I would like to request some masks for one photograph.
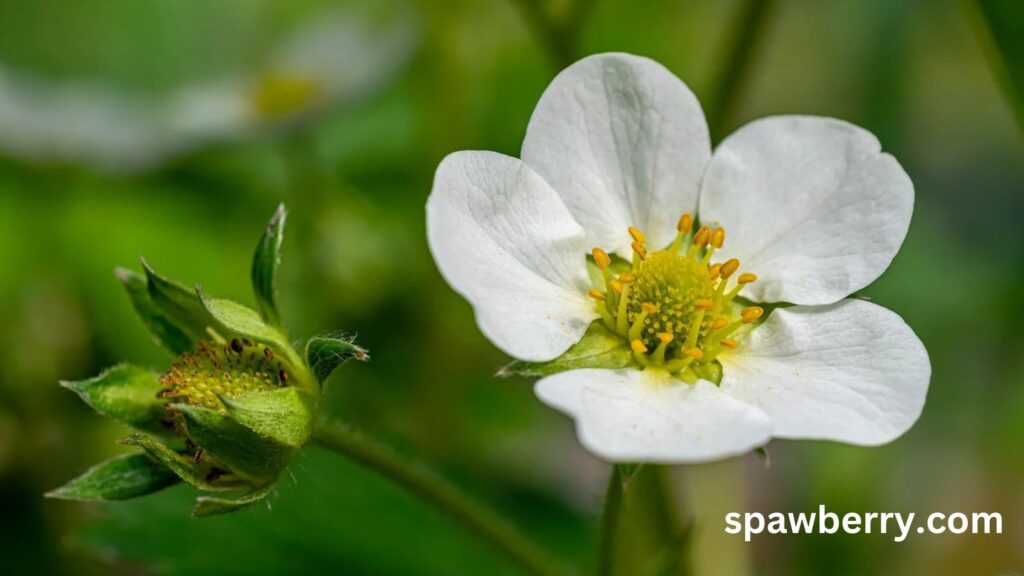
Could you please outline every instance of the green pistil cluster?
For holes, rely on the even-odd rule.
[[[602,275],[603,284],[589,291],[605,325],[628,341],[637,362],[643,367],[662,369],[690,380],[705,374],[722,350],[739,347],[738,340],[764,312],[758,307],[739,308],[732,303],[744,286],[757,280],[752,273],[738,274],[739,260],[730,259],[722,263],[710,263],[715,251],[724,244],[725,229],[703,226],[691,234],[694,219],[686,213],[679,220],[677,237],[667,249],[648,253],[644,233],[633,227],[628,228],[632,239],[633,257],[630,269],[617,274],[612,271],[612,258],[601,248],[593,248],[593,259]]]
[[[201,342],[195,351],[183,353],[160,380],[165,388],[158,395],[176,402],[204,407],[226,413],[220,398],[233,399],[249,392],[273,390],[287,385],[289,378],[288,371],[269,348],[243,339],[234,339],[226,343]]]
[[[714,287],[708,276],[707,269],[693,259],[667,251],[659,251],[649,255],[634,269],[629,301],[627,305],[627,321],[631,326],[640,321],[641,328],[639,338],[648,349],[656,349],[661,342],[660,334],[671,334],[673,338],[665,353],[670,357],[676,354],[693,329],[697,301],[712,299]],[[697,328],[701,334],[706,334],[713,319],[720,315],[720,310],[715,307],[706,314]],[[641,303],[655,303],[655,312],[645,312]]]

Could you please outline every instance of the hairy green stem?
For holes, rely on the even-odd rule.
[[[722,59],[716,70],[720,71],[715,83],[707,115],[713,142],[718,143],[731,127],[731,123],[739,97],[745,87],[748,77],[753,55],[764,34],[765,25],[770,18],[775,6],[775,0],[744,0],[731,29],[727,34],[726,47],[722,55]]]
[[[612,467],[604,506],[598,572],[601,576],[634,575],[666,575],[685,576],[691,573],[691,563],[688,531],[680,522],[677,512],[668,469],[657,465],[627,465],[619,464]]]
[[[314,431],[313,442],[321,447],[339,454],[387,478],[470,529],[532,574],[547,575],[565,575],[572,571],[538,545],[526,537],[500,515],[476,501],[438,473],[421,463],[402,456],[393,449],[344,424],[334,423],[321,423]]]

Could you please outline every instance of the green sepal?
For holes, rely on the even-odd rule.
[[[289,370],[298,378],[297,386],[306,388],[312,392],[317,392],[315,385],[310,379],[306,366],[280,331],[276,328],[265,323],[259,313],[248,307],[230,300],[207,296],[197,287],[199,301],[226,338],[237,337],[248,339],[268,347],[280,358],[287,362]]]
[[[153,303],[149,293],[148,283],[145,276],[136,272],[123,268],[116,268],[115,274],[124,286],[135,311],[157,344],[165,348],[176,356],[194,348],[194,341],[179,328],[162,315]]]
[[[45,494],[46,497],[69,500],[94,501],[112,501],[129,499],[154,493],[179,482],[180,478],[164,465],[157,462],[145,454],[138,453],[118,456],[97,464],[59,488]]]
[[[288,387],[275,390],[249,392],[233,399],[219,397],[222,403],[231,418],[260,435],[294,448],[301,448],[309,438],[312,432],[315,401],[310,394],[294,387]]]
[[[369,356],[366,350],[354,344],[354,338],[341,336],[320,335],[310,338],[307,343],[305,353],[306,361],[318,382],[322,384],[334,370],[349,360],[354,359],[362,361],[368,360]]]
[[[192,516],[197,517],[204,517],[225,514],[235,512],[262,500],[270,494],[275,486],[275,484],[269,484],[251,492],[234,499],[204,496],[197,498],[195,507],[192,512]]]
[[[280,204],[269,222],[256,248],[252,264],[251,277],[255,296],[263,319],[268,323],[275,326],[280,326],[281,322],[276,300],[277,284],[277,275],[281,260],[281,250],[287,213],[284,204]]]
[[[624,338],[607,329],[599,320],[589,326],[583,337],[559,358],[546,362],[537,363],[522,361],[515,361],[502,368],[497,374],[502,377],[513,376],[540,377],[571,370],[588,368],[617,369],[629,367],[636,365],[631,349]]]
[[[185,482],[197,489],[211,491],[234,492],[251,489],[252,483],[240,479],[232,476],[221,476],[214,480],[208,479],[212,468],[206,464],[196,464],[195,460],[179,453],[156,439],[145,434],[135,433],[120,440],[119,444],[135,446],[141,448],[156,461],[163,465]]]
[[[182,285],[157,274],[143,258],[141,262],[145,272],[150,299],[157,312],[176,326],[191,339],[193,346],[197,343],[212,338],[207,329],[215,325],[195,291],[187,289]]]
[[[137,429],[154,432],[167,432],[159,422],[167,416],[164,407],[167,401],[160,399],[157,395],[163,388],[158,375],[150,370],[127,364],[121,364],[108,369],[93,378],[80,381],[61,381],[60,385],[78,394],[85,403],[101,414],[115,419]]]
[[[181,413],[184,419],[188,437],[215,460],[224,464],[233,472],[250,480],[255,484],[260,485],[275,480],[279,474],[291,461],[298,449],[269,437],[263,436],[229,416],[206,408],[185,404],[175,404],[174,409]]]

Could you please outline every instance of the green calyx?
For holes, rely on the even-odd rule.
[[[323,385],[333,370],[350,359],[367,360],[367,352],[345,336],[323,335],[310,338],[302,355],[294,349],[286,336],[277,302],[276,290],[286,212],[282,205],[270,220],[254,254],[251,278],[259,311],[232,301],[211,297],[162,276],[144,261],[142,274],[122,268],[116,271],[136,312],[156,342],[177,358],[163,375],[131,365],[119,365],[90,380],[62,383],[98,412],[138,430],[121,443],[141,449],[140,453],[119,456],[98,465],[47,496],[56,498],[84,500],[116,500],[146,495],[182,481],[203,492],[237,494],[231,497],[199,497],[194,515],[203,516],[232,512],[259,501],[273,491],[276,480],[310,438]]]

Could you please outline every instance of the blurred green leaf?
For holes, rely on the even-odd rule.
[[[270,484],[235,499],[229,499],[205,496],[197,497],[197,504],[192,513],[194,517],[204,517],[232,513],[262,500],[274,489],[274,484]]]
[[[144,454],[130,454],[115,457],[94,466],[78,477],[70,481],[65,485],[46,494],[47,497],[70,500],[99,501],[111,501],[129,499],[153,493],[177,483],[181,480],[171,470]]]
[[[259,485],[274,480],[293,458],[298,449],[271,438],[262,436],[228,415],[194,405],[176,404],[173,408],[182,414],[189,437],[193,442],[236,473],[253,481]]]
[[[983,44],[989,47],[989,59],[1023,130],[1024,128],[1024,13],[1018,0],[976,0],[983,26],[979,32]]]
[[[211,325],[211,319],[195,291],[187,289],[183,286],[156,273],[145,260],[141,260],[145,272],[150,298],[158,313],[174,324],[190,338],[194,344],[200,341],[211,339],[207,330]]]
[[[251,274],[253,287],[260,311],[264,320],[273,326],[280,326],[281,322],[276,300],[277,282],[277,274],[281,261],[281,251],[287,214],[286,207],[282,203],[268,223],[265,231],[258,244],[254,255]]]
[[[634,362],[632,353],[625,339],[608,330],[601,322],[592,323],[580,341],[574,345],[560,357],[551,361],[539,363],[516,361],[502,368],[497,375],[504,377],[515,375],[530,377],[545,376],[569,370],[588,368],[616,369],[631,366]]]
[[[176,326],[161,315],[151,300],[145,275],[123,268],[116,268],[115,273],[124,286],[134,308],[139,317],[150,333],[157,344],[167,349],[175,356],[192,349],[194,345],[192,339]]]
[[[312,431],[314,400],[306,393],[295,387],[288,387],[275,390],[250,392],[233,399],[220,397],[229,417],[260,435],[295,448],[301,447],[308,439]]]
[[[369,357],[366,350],[354,344],[354,339],[346,337],[324,335],[311,338],[307,343],[306,350],[306,360],[318,382],[323,383],[335,369],[351,359],[366,361]]]
[[[87,404],[101,414],[113,418],[137,429],[156,432],[166,432],[165,428],[160,424],[161,419],[168,417],[164,408],[166,402],[157,396],[163,387],[157,374],[147,369],[125,364],[121,364],[106,370],[98,376],[87,380],[73,382],[69,381],[61,381],[62,386],[77,393]]]

